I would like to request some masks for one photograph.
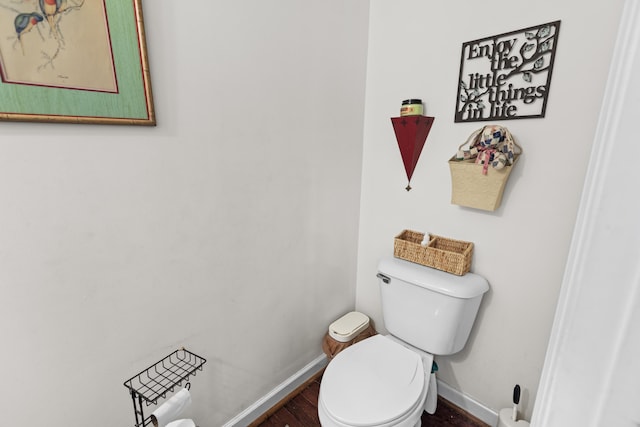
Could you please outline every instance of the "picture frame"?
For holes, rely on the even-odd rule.
[[[142,0],[26,0],[19,2],[10,0],[0,0],[0,120],[30,122],[138,125],[155,126],[156,122],[143,17]]]

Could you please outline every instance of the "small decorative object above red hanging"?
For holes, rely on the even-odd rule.
[[[410,182],[413,173],[424,145],[433,123],[434,117],[418,115],[412,115],[410,116],[392,117],[391,119],[409,183],[405,189],[408,191],[411,189]]]

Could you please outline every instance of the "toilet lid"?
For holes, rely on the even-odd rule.
[[[326,369],[321,382],[321,396],[328,413],[338,421],[348,425],[359,426],[379,425],[392,421],[404,415],[418,403],[425,385],[423,362],[418,354],[381,335],[376,335],[343,350],[331,362]]]

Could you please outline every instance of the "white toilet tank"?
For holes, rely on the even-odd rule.
[[[476,317],[483,294],[489,290],[488,282],[481,276],[471,273],[458,276],[410,262],[395,258],[386,258],[379,261],[378,272],[384,324],[390,334],[418,348],[435,355],[448,355],[456,353],[464,347]]]

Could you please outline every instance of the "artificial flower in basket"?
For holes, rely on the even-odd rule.
[[[490,125],[477,130],[460,146],[456,155],[456,160],[464,160],[475,159],[475,163],[483,165],[482,172],[486,176],[489,165],[498,170],[502,169],[508,165],[513,165],[516,155],[521,153],[521,147],[517,145],[511,134],[507,128],[496,125]]]

